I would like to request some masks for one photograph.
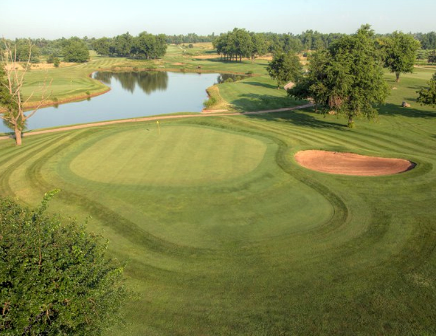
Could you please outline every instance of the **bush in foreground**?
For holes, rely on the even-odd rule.
[[[105,257],[107,244],[102,243],[101,238],[86,232],[84,226],[74,222],[62,223],[58,216],[51,216],[44,214],[49,200],[57,191],[46,194],[39,208],[35,209],[26,208],[9,199],[0,200],[0,335],[98,335],[107,327],[119,320],[120,305],[127,299],[122,278],[123,269],[118,262]]]

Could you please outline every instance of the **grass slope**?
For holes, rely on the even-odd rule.
[[[47,190],[58,188],[63,190],[51,204],[53,210],[82,218],[90,217],[89,230],[100,232],[110,240],[110,250],[113,255],[129,262],[126,271],[129,286],[137,293],[126,309],[127,326],[109,331],[108,335],[386,335],[424,335],[436,333],[436,210],[434,206],[436,191],[436,109],[417,105],[415,91],[425,84],[433,71],[420,69],[414,74],[404,75],[398,84],[390,73],[386,75],[391,86],[396,86],[376,122],[358,120],[356,129],[345,128],[346,121],[334,116],[321,116],[309,111],[227,117],[194,118],[162,121],[160,136],[155,123],[123,124],[27,137],[23,147],[17,149],[11,141],[0,141],[0,192],[2,196],[18,197],[23,203],[36,204]],[[357,152],[361,154],[409,159],[418,164],[414,170],[398,175],[379,177],[338,176],[310,171],[297,165],[292,154],[305,149],[320,149]],[[404,99],[413,105],[407,109],[399,107]]]

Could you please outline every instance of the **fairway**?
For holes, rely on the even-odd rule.
[[[436,109],[417,105],[412,99],[417,88],[428,80],[432,70],[419,69],[416,74],[405,75],[399,84],[394,83],[393,75],[386,75],[389,85],[396,86],[377,121],[358,120],[356,129],[348,129],[344,119],[316,114],[310,109],[268,114],[199,117],[161,120],[159,129],[155,121],[117,124],[45,134],[26,136],[22,147],[15,147],[12,141],[0,141],[0,193],[31,205],[39,204],[45,192],[57,188],[62,190],[50,204],[50,210],[88,222],[88,230],[99,233],[109,240],[109,254],[126,262],[127,286],[135,293],[125,309],[126,326],[109,330],[107,335],[380,335],[418,335],[435,334],[436,306],[435,202],[436,186]],[[309,170],[296,163],[295,154],[307,150],[346,152],[375,157],[404,159],[416,163],[416,168],[399,174],[384,176],[355,176],[335,175]],[[413,103],[409,110],[399,107],[405,98]]]

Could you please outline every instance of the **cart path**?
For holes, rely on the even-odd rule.
[[[159,116],[145,117],[116,120],[99,122],[68,126],[44,130],[36,131],[32,131],[24,134],[25,137],[41,134],[57,132],[94,127],[116,124],[123,123],[134,122],[138,122],[169,119],[186,118],[211,117],[218,116],[227,116],[248,115],[270,113],[274,113],[283,112],[307,108],[313,106],[312,102],[307,104],[293,107],[259,111],[245,112],[230,112],[226,113],[220,112],[214,113],[211,111],[206,111],[198,114],[186,115],[173,115]],[[12,134],[7,136],[0,136],[0,140],[4,140],[13,138]]]

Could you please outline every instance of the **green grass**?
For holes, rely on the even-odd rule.
[[[303,101],[295,100],[288,97],[286,91],[282,88],[278,89],[276,83],[267,76],[261,76],[259,77],[250,77],[234,83],[227,83],[219,84],[219,91],[222,98],[230,104],[233,109],[241,112],[250,111],[258,111],[272,109],[277,109],[285,107],[291,107],[306,103]]]
[[[400,83],[395,83],[392,73],[385,76],[394,88],[377,121],[357,120],[357,129],[349,130],[341,117],[318,115],[309,110],[257,115],[162,120],[160,136],[154,122],[131,123],[26,137],[20,149],[10,141],[0,141],[0,192],[2,196],[18,197],[21,202],[36,205],[46,191],[59,187],[62,191],[50,206],[50,210],[84,219],[89,217],[89,230],[100,233],[110,240],[110,254],[128,262],[126,270],[127,283],[136,293],[126,309],[126,327],[110,330],[110,335],[436,335],[436,207],[436,109],[416,105],[416,91],[428,81],[433,70],[417,69],[415,74],[403,75]],[[297,165],[292,154],[305,149],[347,151],[376,156],[406,158],[418,164],[415,169],[402,174],[380,177],[340,176],[314,172]],[[240,104],[241,109],[257,109],[258,96],[268,96],[277,91],[265,77],[245,80],[232,90],[233,83],[219,85],[221,93],[234,105],[247,94],[256,95]],[[411,108],[400,108],[402,100],[411,103]]]

